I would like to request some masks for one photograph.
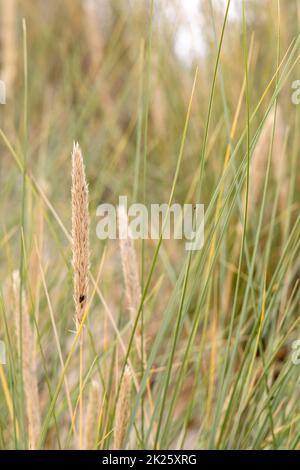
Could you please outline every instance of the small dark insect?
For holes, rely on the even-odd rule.
[[[85,296],[83,295],[82,294],[79,298],[79,302],[81,303],[85,300]]]
[[[276,357],[277,362],[284,362],[288,354],[288,349],[285,345],[278,350]]]

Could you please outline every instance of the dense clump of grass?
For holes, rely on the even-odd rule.
[[[95,1],[47,2],[47,17],[44,13],[44,2],[1,2],[10,9],[10,19],[3,30],[1,71],[13,78],[6,105],[1,108],[0,136],[1,146],[0,179],[1,194],[0,257],[0,339],[5,342],[7,363],[0,366],[0,449],[108,449],[135,448],[300,449],[299,369],[292,361],[292,343],[300,336],[299,319],[300,220],[299,215],[299,107],[291,103],[292,82],[299,79],[300,40],[299,36],[300,10],[298,3],[267,0],[263,15],[260,0],[245,1],[240,17],[231,19],[231,1],[219,8],[209,0],[201,2],[204,46],[203,55],[185,63],[175,53],[177,23],[153,2],[109,2],[109,22],[101,14],[94,15]],[[100,240],[96,238],[97,206],[104,201],[116,205],[120,195],[128,195],[128,202],[157,203],[205,203],[205,241],[202,250],[188,253],[180,240],[148,240],[133,242],[129,234],[122,240]],[[70,145],[77,138],[84,152],[75,144],[70,163]],[[11,297],[12,274],[18,269],[14,284],[15,295]],[[128,228],[128,219],[121,214],[121,228]]]

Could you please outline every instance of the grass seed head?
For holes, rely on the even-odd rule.
[[[73,147],[72,158],[72,243],[73,259],[74,281],[74,297],[76,316],[76,322],[78,326],[81,322],[87,305],[88,289],[89,255],[89,223],[88,200],[88,188],[83,161],[82,152],[77,142]]]

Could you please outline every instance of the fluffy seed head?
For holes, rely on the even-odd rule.
[[[100,7],[99,2],[92,0],[84,0],[83,4],[85,24],[86,36],[89,48],[89,54],[90,56],[92,69],[96,71],[101,62],[103,57],[103,48],[104,44],[103,33],[100,22],[102,18],[99,11]]]
[[[251,163],[250,172],[250,187],[251,193],[249,197],[250,208],[254,208],[256,204],[258,204],[262,189],[265,177],[268,157],[272,133],[273,124],[274,120],[274,110],[268,116],[265,123],[258,140],[253,154]]]
[[[251,192],[249,197],[250,209],[253,209],[259,202],[265,178],[267,168],[267,164],[271,142],[274,122],[275,111],[273,109],[269,114],[260,135],[253,154],[250,169],[250,190]],[[284,129],[281,110],[278,104],[277,108],[272,154],[272,164],[274,176],[277,181],[282,180],[282,171],[284,167]]]
[[[286,129],[283,118],[282,112],[280,107],[278,105],[277,109],[276,122],[276,126],[274,138],[274,146],[272,162],[272,166],[274,178],[279,188],[279,208],[282,213],[286,209],[288,197],[289,189],[289,178],[287,160],[287,155],[285,151],[285,139]],[[283,226],[285,226],[285,222],[282,218]]]
[[[72,241],[73,259],[74,281],[74,297],[77,327],[81,322],[87,305],[88,287],[89,255],[89,224],[88,201],[88,186],[86,181],[85,170],[81,150],[77,142],[73,147],[72,158]]]
[[[132,380],[130,370],[126,365],[121,385],[119,397],[116,408],[115,422],[114,441],[114,450],[122,450],[124,440],[128,425],[130,414],[130,400],[131,388]]]
[[[118,210],[119,224],[119,230],[120,248],[122,264],[128,307],[133,318],[136,314],[140,304],[141,297],[141,293],[137,261],[133,241],[130,232],[127,215],[124,208],[121,205]]]
[[[6,0],[2,3],[1,8],[2,17],[0,33],[1,31],[2,55],[2,66],[1,77],[7,88],[7,93],[11,95],[17,71],[17,51],[16,16],[17,18],[16,0]]]
[[[36,366],[34,340],[32,329],[30,324],[28,307],[25,292],[22,292],[22,367],[24,392],[26,403],[26,411],[28,426],[28,430],[29,448],[33,450],[37,449],[41,429],[40,410]],[[20,280],[19,271],[13,271],[12,284],[15,307],[17,342],[19,348],[20,342],[20,299],[19,295],[20,289]]]
[[[101,407],[101,397],[100,386],[98,382],[94,381],[91,384],[89,395],[89,399],[87,409],[86,419],[85,436],[85,449],[94,449],[96,444],[98,425]]]
[[[121,253],[122,267],[125,286],[127,305],[130,312],[131,320],[134,323],[141,301],[141,291],[137,259],[133,241],[130,231],[127,214],[123,206],[120,206],[118,210],[119,226],[120,251]],[[135,340],[137,352],[140,358],[146,363],[146,354],[145,345],[142,340],[141,330],[138,325],[135,335]]]

